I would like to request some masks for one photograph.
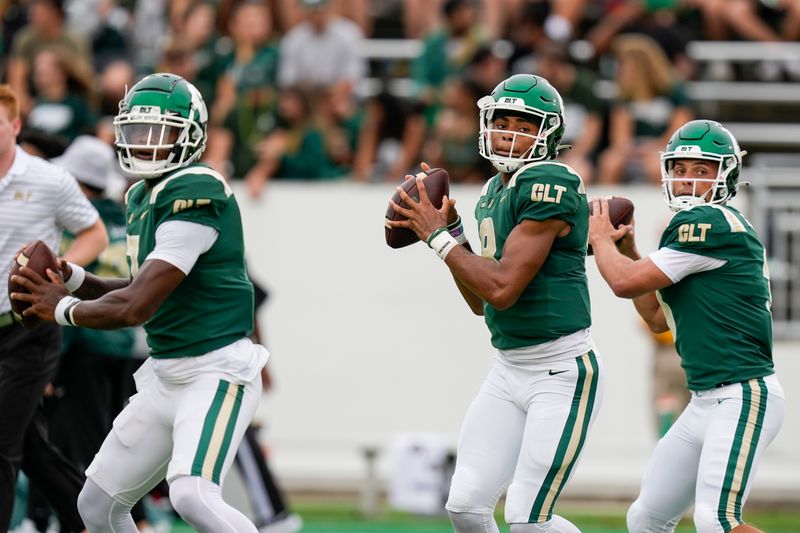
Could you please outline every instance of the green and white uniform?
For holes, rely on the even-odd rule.
[[[519,170],[504,187],[499,174],[490,179],[484,187],[475,211],[480,234],[482,256],[500,261],[505,243],[512,230],[524,220],[541,221],[553,219],[566,221],[572,230],[565,237],[556,239],[540,270],[523,291],[516,303],[506,310],[498,310],[484,303],[485,321],[492,335],[492,345],[501,350],[511,350],[539,345],[585,329],[591,325],[590,306],[585,267],[585,254],[588,235],[588,207],[585,190],[579,176],[568,166],[561,162],[534,162]]]
[[[133,277],[156,247],[156,229],[165,222],[178,220],[192,222],[213,228],[220,236],[206,253],[201,255],[183,282],[167,298],[155,314],[145,325],[152,358],[197,356],[229,344],[251,334],[253,327],[253,287],[246,274],[241,218],[238,206],[230,188],[218,173],[201,164],[192,165],[165,175],[148,190],[143,181],[133,186],[127,194],[127,218],[128,259]]]
[[[266,350],[247,339],[253,327],[253,286],[246,275],[242,229],[239,208],[231,190],[221,175],[201,164],[192,164],[150,182],[140,181],[127,194],[127,228],[128,260],[133,278],[146,260],[169,258],[169,254],[160,253],[159,227],[177,222],[190,223],[197,226],[179,226],[183,230],[195,228],[199,239],[211,228],[218,235],[208,249],[196,257],[183,282],[172,292],[145,326],[151,356],[136,373],[137,393],[114,423],[114,429],[87,471],[89,477],[115,499],[132,504],[161,479],[188,475],[202,477],[219,484],[233,461],[239,441],[258,403],[261,387],[259,372],[267,360]],[[127,464],[123,473],[113,470],[113,464]],[[188,233],[183,241],[191,248],[192,235]],[[177,260],[173,265],[182,269],[183,261]]]
[[[687,375],[689,389],[697,391],[712,389],[724,384],[736,383],[773,374],[772,351],[772,320],[770,312],[770,292],[765,251],[755,231],[741,214],[731,206],[695,206],[676,214],[664,232],[659,247],[696,254],[724,261],[724,265],[711,271],[683,278],[680,282],[659,291],[660,300],[673,332],[677,348]]]
[[[537,161],[520,167],[504,186],[499,174],[487,181],[475,208],[483,257],[501,261],[505,242],[515,227],[527,221],[542,222],[551,219],[564,220],[570,228],[568,235],[556,238],[543,265],[512,306],[502,311],[484,303],[485,319],[497,352],[496,362],[467,413],[460,435],[456,467],[447,504],[449,512],[490,516],[504,487],[508,486],[504,516],[508,523],[538,523],[544,527],[551,522],[556,501],[576,466],[590,426],[602,400],[602,363],[595,353],[589,329],[591,322],[585,263],[588,228],[588,203],[581,179],[568,165],[555,161]]]
[[[742,512],[761,454],[777,433],[784,417],[784,394],[773,369],[769,281],[764,248],[753,227],[734,207],[702,204],[678,212],[662,235],[660,249],[649,257],[674,283],[658,292],[663,311],[674,336],[692,395],[689,405],[658,445],[643,479],[640,496],[628,512],[628,527],[633,533],[672,531],[691,504],[695,504],[694,524],[699,533],[721,533],[729,531],[743,522]]]

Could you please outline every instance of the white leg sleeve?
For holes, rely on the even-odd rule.
[[[204,478],[193,476],[180,476],[170,481],[170,500],[175,510],[184,520],[201,533],[257,533],[255,526],[241,513],[223,501],[220,487],[214,483]]]
[[[455,471],[452,480],[446,508],[450,512],[492,517],[496,504],[512,477],[516,465],[525,424],[525,413],[510,400],[502,399],[503,392],[497,389],[493,381],[499,381],[494,374],[499,371],[495,368],[485,381],[480,391],[469,408],[462,426],[458,445]]]
[[[553,515],[550,521],[539,523],[532,523],[526,524],[518,523],[510,525],[510,533],[581,533],[579,529],[573,524],[559,515]]]
[[[113,499],[89,478],[86,482],[78,497],[78,509],[86,527],[91,533],[138,533],[138,530],[130,514],[131,507]]]
[[[656,513],[645,508],[640,499],[637,499],[628,510],[626,518],[628,531],[631,533],[673,533],[676,527],[680,517],[666,518],[661,516]]]
[[[449,511],[448,512],[455,533],[500,533],[493,515],[491,512],[485,513],[457,512]]]

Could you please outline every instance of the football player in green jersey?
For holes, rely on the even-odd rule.
[[[27,312],[69,326],[110,329],[144,324],[152,355],[135,374],[137,392],[114,422],[112,430],[87,470],[87,480],[77,505],[90,532],[137,532],[129,511],[135,503],[165,477],[169,483],[171,504],[184,520],[200,532],[256,532],[255,526],[242,514],[222,501],[220,486],[259,401],[261,390],[260,371],[269,356],[264,348],[248,340],[253,328],[253,287],[246,274],[241,217],[235,197],[221,174],[197,162],[206,144],[207,109],[197,89],[179,76],[153,73],[134,85],[121,102],[114,122],[119,163],[126,172],[144,177],[127,192],[127,251],[131,277],[124,279],[99,278],[73,265],[62,264],[63,283],[58,274],[50,272],[46,281],[28,269],[18,279],[32,294],[14,296],[33,303]]]
[[[654,332],[672,331],[692,396],[687,408],[658,444],[643,479],[640,494],[628,512],[628,529],[633,533],[671,532],[691,504],[695,503],[694,522],[698,533],[751,532],[759,530],[743,522],[742,512],[761,454],[777,434],[784,416],[784,394],[773,370],[771,300],[765,250],[752,226],[740,212],[726,203],[736,194],[743,155],[734,136],[719,123],[707,120],[690,121],[674,133],[661,157],[663,190],[669,207],[677,212],[663,234],[657,251],[642,259],[635,245],[632,226],[612,227],[607,214],[607,201],[596,199],[588,235],[600,272],[618,297],[632,298],[636,309]]]
[[[408,218],[390,225],[410,228],[431,246],[449,268],[464,299],[475,314],[484,315],[496,351],[495,364],[468,411],[459,438],[456,467],[446,508],[457,533],[498,532],[493,509],[507,486],[505,517],[513,533],[540,532],[574,533],[579,530],[563,517],[553,514],[555,503],[576,465],[602,395],[602,369],[589,329],[591,324],[585,262],[588,227],[588,205],[581,178],[570,167],[556,160],[565,123],[561,96],[545,79],[532,75],[515,75],[501,82],[491,94],[478,101],[480,112],[479,152],[500,172],[486,182],[475,210],[481,241],[481,254],[472,254],[452,201],[446,198],[441,209],[435,209],[427,196],[423,181],[419,181],[419,203],[400,191],[409,208],[393,207]]]

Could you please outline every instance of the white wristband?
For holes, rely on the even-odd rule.
[[[82,300],[73,296],[65,296],[59,300],[54,312],[56,322],[63,326],[76,326],[73,316],[74,310]]]
[[[71,272],[70,278],[65,282],[66,288],[72,293],[78,290],[82,285],[85,280],[86,272],[84,268],[79,265],[70,262]]]
[[[443,261],[445,260],[450,251],[459,244],[456,239],[448,231],[442,231],[434,237],[429,244],[429,245]]]

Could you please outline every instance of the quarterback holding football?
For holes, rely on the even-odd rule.
[[[694,119],[675,131],[661,157],[662,187],[668,205],[676,213],[662,235],[659,250],[642,259],[636,248],[630,225],[616,230],[607,220],[606,200],[595,200],[589,236],[599,270],[617,296],[632,299],[638,312],[654,332],[672,331],[691,394],[691,402],[659,442],[644,475],[639,497],[631,506],[626,519],[631,533],[670,532],[694,502],[694,523],[698,533],[750,533],[759,531],[743,521],[742,510],[761,456],[782,425],[785,407],[784,393],[773,369],[771,298],[765,249],[750,222],[727,202],[736,194],[744,155],[732,134],[718,122]]]
[[[134,504],[165,477],[169,483],[171,504],[186,522],[200,532],[256,533],[256,528],[246,517],[223,501],[219,487],[234,459],[238,445],[256,409],[261,392],[260,371],[269,357],[265,349],[249,340],[253,327],[253,287],[246,274],[241,215],[232,191],[220,173],[198,162],[206,144],[207,109],[197,88],[179,76],[162,73],[146,76],[126,93],[114,122],[118,157],[124,171],[143,178],[127,191],[127,254],[131,279],[108,279],[95,276],[72,264],[65,275],[65,284],[56,273],[45,279],[28,269],[16,278],[31,294],[17,293],[16,298],[33,304],[24,312],[68,326],[110,329],[144,324],[151,355],[135,375],[137,392],[113,423],[113,427],[87,471],[87,480],[77,504],[89,532],[137,532],[129,511]]]
[[[425,182],[419,180],[419,203],[398,189],[408,208],[393,205],[407,220],[387,221],[390,226],[412,228],[448,266],[466,303],[475,314],[483,315],[491,334],[495,363],[467,413],[459,437],[456,466],[446,507],[456,533],[499,532],[493,510],[507,486],[505,517],[512,533],[577,533],[577,526],[553,512],[559,496],[573,473],[603,394],[602,364],[589,331],[591,321],[585,264],[589,209],[582,178],[572,168],[556,159],[565,127],[562,97],[546,79],[532,75],[513,75],[477,102],[480,119],[479,151],[499,172],[484,184],[475,210],[482,250],[472,254],[451,200],[446,198],[441,208],[435,209],[425,191]]]

